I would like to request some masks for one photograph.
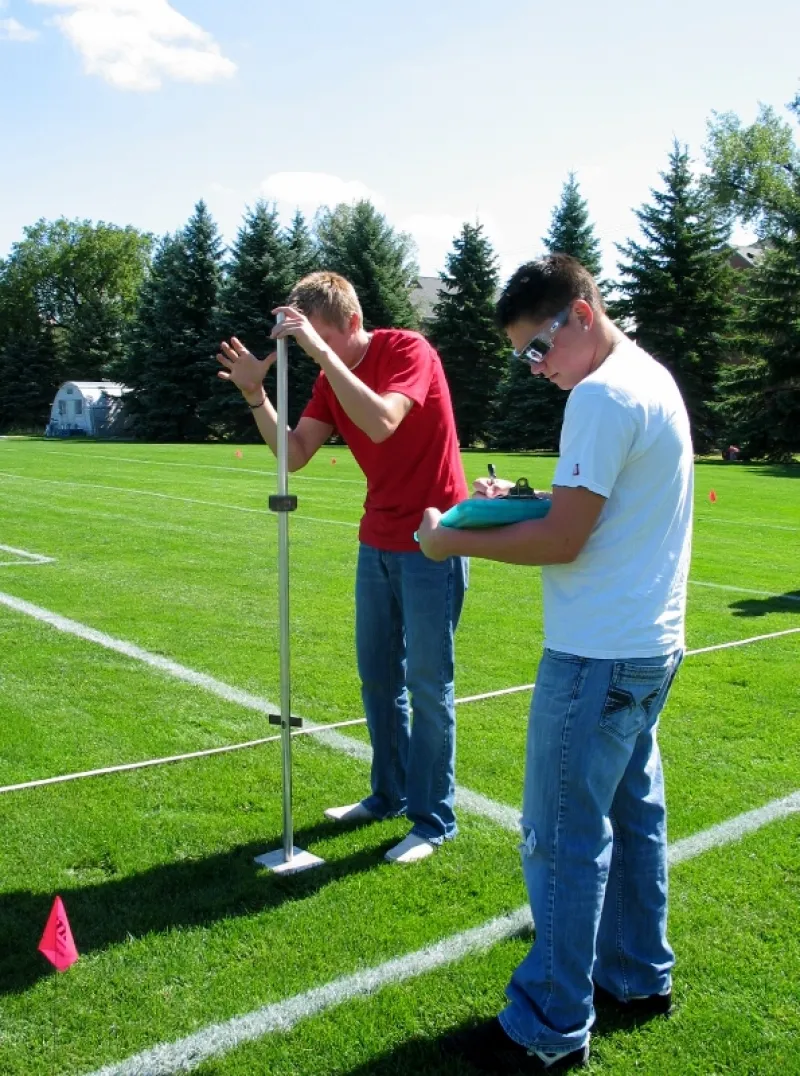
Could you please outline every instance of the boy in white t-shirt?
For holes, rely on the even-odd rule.
[[[536,679],[529,721],[523,811],[523,868],[536,930],[536,941],[507,986],[508,1004],[498,1018],[451,1037],[443,1046],[488,1071],[560,1071],[587,1062],[595,1002],[602,1001],[644,1018],[670,1012],[673,953],[666,939],[667,898],[666,821],[663,778],[656,734],[658,719],[683,656],[686,591],[691,541],[693,458],[689,422],[683,401],[670,372],[630,341],[608,318],[594,280],[578,262],[561,254],[522,266],[509,281],[498,303],[498,317],[521,360],[571,394],[565,411],[550,510],[545,518],[487,530],[456,530],[439,526],[440,512],[428,508],[419,531],[420,548],[434,560],[460,555],[543,567],[545,647]],[[483,496],[503,494],[512,483],[480,478],[474,485]]]

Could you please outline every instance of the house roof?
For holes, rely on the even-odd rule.
[[[735,269],[750,268],[756,266],[760,262],[764,255],[771,245],[768,239],[759,240],[752,244],[731,247],[731,254],[730,258],[731,264]]]
[[[105,380],[99,381],[69,381],[62,384],[59,389],[58,393],[71,386],[79,391],[83,398],[95,402],[103,395],[119,398],[131,391],[128,387],[122,384]]]
[[[438,291],[444,286],[439,276],[419,276],[417,280],[417,287],[410,292],[411,301],[417,310],[422,320],[432,317],[434,305],[438,302]]]

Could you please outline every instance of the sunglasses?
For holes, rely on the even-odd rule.
[[[538,333],[521,349],[512,351],[514,358],[532,364],[538,364],[542,362],[553,346],[555,333],[566,323],[569,317],[570,307],[567,307],[556,316],[549,328]]]

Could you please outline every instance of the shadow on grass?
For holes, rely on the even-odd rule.
[[[764,463],[742,460],[731,462],[716,458],[703,457],[696,460],[696,466],[705,469],[712,469],[722,468],[733,471],[743,469],[755,477],[786,478],[800,478],[800,466],[798,462],[784,464],[776,463]]]
[[[786,478],[800,478],[800,465],[796,462],[792,464],[767,464],[758,466],[759,472],[769,477]]]
[[[82,886],[60,888],[79,954],[90,953],[149,933],[208,925],[222,919],[250,915],[289,901],[302,900],[342,877],[375,869],[382,863],[383,855],[396,841],[391,839],[310,870],[287,876],[268,873],[253,861],[255,856],[281,846],[280,837],[244,845],[204,858],[160,865],[141,873]],[[55,895],[20,890],[0,893],[0,995],[24,991],[54,970],[37,949]],[[327,822],[295,834],[295,845],[305,848],[344,829],[339,824]]]
[[[735,617],[759,617],[775,613],[795,613],[800,617],[800,589],[771,597],[743,599],[730,603],[729,607]]]
[[[413,1073],[428,1076],[465,1076],[474,1074],[476,1070],[458,1058],[445,1056],[440,1046],[442,1039],[452,1032],[448,1031],[438,1038],[410,1039],[387,1051],[351,1069],[341,1072],[338,1076],[409,1076]]]
[[[337,1072],[338,1076],[409,1076],[413,1073],[428,1076],[475,1076],[479,1071],[465,1059],[450,1055],[443,1048],[444,1040],[460,1028],[453,1028],[443,1032],[438,1037],[410,1039],[354,1068]],[[602,1041],[604,1036],[626,1031],[633,1031],[645,1021],[636,1019],[612,1009],[600,1008],[592,1034],[593,1055],[602,1053]],[[660,1021],[665,1017],[654,1017]]]

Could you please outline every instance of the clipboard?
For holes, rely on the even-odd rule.
[[[549,511],[551,504],[550,498],[538,497],[525,478],[521,478],[504,497],[490,498],[477,497],[458,503],[442,516],[441,525],[457,529],[476,529],[503,526],[531,519],[543,518]]]

